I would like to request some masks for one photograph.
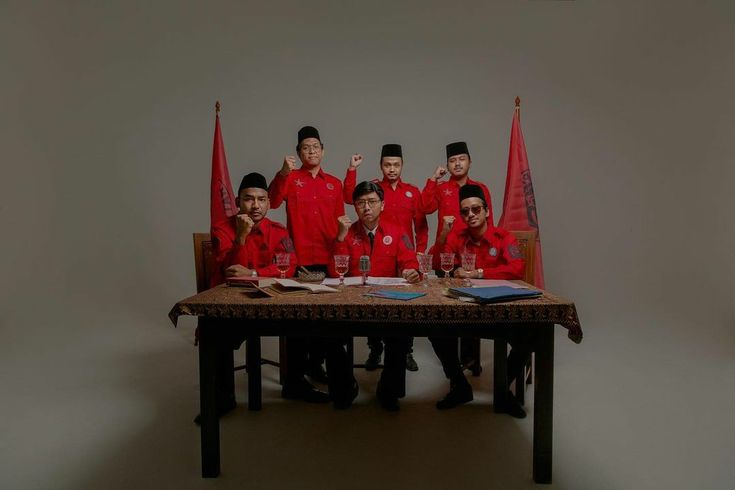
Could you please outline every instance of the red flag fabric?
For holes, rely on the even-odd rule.
[[[219,224],[238,213],[235,203],[235,199],[228,169],[220,125],[219,117],[217,114],[215,128],[212,161],[210,205],[211,227],[213,229]]]
[[[545,288],[539,228],[536,205],[530,170],[523,136],[520,125],[519,107],[517,107],[513,115],[505,190],[502,214],[497,226],[510,231],[537,231],[537,238],[535,256],[535,276],[534,285],[542,289]]]

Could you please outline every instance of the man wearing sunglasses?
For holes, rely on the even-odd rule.
[[[483,189],[478,185],[468,184],[460,188],[458,202],[459,213],[465,227],[460,233],[450,233],[451,227],[446,224],[440,231],[444,244],[439,252],[455,254],[456,265],[461,263],[462,254],[475,254],[475,269],[467,271],[460,267],[454,270],[454,277],[483,279],[521,279],[524,271],[525,264],[514,235],[503,229],[494,227],[489,220],[489,212]],[[445,374],[450,381],[450,392],[436,404],[438,409],[452,408],[472,400],[473,395],[471,386],[464,376],[459,358],[456,338],[430,338],[432,345],[441,362]],[[509,383],[512,373],[516,373],[530,353],[522,339],[510,339],[513,348],[508,360]],[[523,418],[527,415],[510,391],[507,397],[507,406],[502,409],[515,418]]]
[[[384,144],[381,149],[380,168],[383,175],[383,180],[376,179],[372,181],[380,186],[384,193],[384,215],[403,228],[418,253],[424,253],[427,247],[428,237],[428,226],[422,203],[420,190],[415,186],[400,179],[404,162],[402,148],[400,144]],[[345,204],[353,204],[352,194],[356,186],[357,169],[363,160],[361,155],[353,155],[344,182],[343,196]],[[379,366],[384,345],[379,337],[368,337],[369,355],[365,363],[365,370],[374,371]],[[418,371],[418,366],[413,356],[413,338],[411,338],[408,353],[406,357],[406,368],[410,371]]]
[[[362,182],[355,187],[352,198],[359,221],[353,224],[347,215],[338,218],[339,229],[333,249],[334,255],[350,255],[348,275],[360,276],[360,258],[367,255],[370,259],[370,272],[371,276],[394,277],[402,277],[413,284],[421,279],[418,270],[418,264],[412,241],[403,228],[391,221],[381,219],[381,214],[385,207],[384,192],[381,186],[373,182]],[[399,411],[398,399],[405,396],[406,357],[408,349],[408,337],[385,337],[385,358],[384,367],[375,393],[382,407],[389,411]],[[333,262],[330,266],[330,275],[337,276]]]

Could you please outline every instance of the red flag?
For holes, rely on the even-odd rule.
[[[510,147],[502,214],[497,226],[510,231],[537,231],[537,238],[535,256],[535,275],[534,286],[544,289],[544,280],[542,256],[536,204],[527,155],[520,123],[520,116],[519,99],[513,117],[510,141]]]
[[[229,174],[219,120],[219,116],[217,113],[214,137],[212,161],[210,205],[211,227],[212,228],[238,213],[235,204],[235,198]]]

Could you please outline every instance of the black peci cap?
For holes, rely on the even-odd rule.
[[[250,188],[258,188],[263,189],[267,191],[268,189],[267,181],[263,175],[259,173],[254,172],[248,174],[244,176],[242,180],[238,190],[238,195],[243,189]]]
[[[469,151],[466,142],[454,142],[446,145],[446,158],[448,159],[456,155],[463,154],[467,154],[469,157]]]

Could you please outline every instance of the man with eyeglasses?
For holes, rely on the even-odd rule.
[[[424,253],[427,247],[428,237],[428,224],[423,209],[420,190],[415,186],[405,182],[401,179],[401,175],[404,161],[401,144],[384,144],[381,149],[380,168],[383,175],[383,180],[376,179],[372,181],[380,186],[384,193],[384,216],[390,219],[403,228],[418,253]],[[353,204],[352,194],[356,185],[357,169],[363,160],[361,155],[353,155],[348,168],[344,182],[343,196],[345,204]],[[383,343],[379,337],[368,337],[369,355],[365,363],[365,370],[372,371],[378,368],[383,350]],[[418,371],[418,366],[413,356],[413,338],[410,338],[409,351],[406,357],[406,368],[410,371]]]
[[[440,232],[445,243],[438,252],[454,253],[457,266],[461,263],[461,255],[466,254],[475,254],[475,269],[467,271],[460,267],[454,269],[454,277],[482,279],[522,279],[525,264],[514,235],[503,229],[494,227],[489,220],[489,211],[484,191],[479,185],[467,184],[460,189],[458,199],[460,215],[465,226],[459,233],[450,233],[451,226],[447,222]],[[450,381],[450,392],[436,404],[438,409],[449,409],[473,400],[472,388],[463,373],[458,354],[457,338],[446,338],[430,337],[430,341],[442,365],[445,375]],[[513,348],[508,359],[509,384],[512,376],[526,361],[530,352],[524,339],[520,337],[510,339]],[[527,415],[510,391],[507,397],[507,405],[502,409],[515,418],[523,418]]]
[[[228,221],[223,222],[212,229],[213,252],[215,259],[215,271],[212,286],[219,284],[227,277],[249,276],[272,277],[279,277],[280,273],[272,261],[276,253],[290,253],[290,268],[285,274],[290,277],[294,274],[296,266],[296,258],[293,245],[285,226],[266,218],[269,206],[266,177],[258,173],[250,173],[244,176],[238,189],[236,204],[240,211]],[[234,384],[234,372],[232,362],[232,349],[238,349],[246,337],[240,333],[233,335],[227,345],[219,346],[222,350],[217,357],[217,407],[219,415],[223,415],[236,407]],[[309,395],[322,402],[329,401],[326,393],[316,391]],[[201,417],[197,416],[194,423],[199,423]]]
[[[438,220],[435,245],[430,252],[433,256],[433,269],[440,270],[440,255],[438,251],[443,245],[447,235],[442,235],[442,230],[448,226],[454,234],[463,230],[466,226],[460,218],[459,210],[458,197],[460,190],[464,185],[471,184],[479,186],[482,190],[485,201],[488,207],[488,222],[494,224],[491,197],[488,188],[483,184],[469,178],[469,171],[472,161],[466,142],[459,141],[446,145],[446,166],[438,166],[433,174],[428,180],[422,192],[422,202],[424,206],[424,212],[428,215],[438,210]],[[476,351],[478,344],[476,340],[469,338],[463,338],[461,344],[461,355],[464,367],[472,370],[474,375],[479,375],[481,369]],[[447,181],[439,182],[448,172],[450,177]]]
[[[404,229],[392,221],[381,219],[381,214],[385,208],[384,192],[381,186],[373,182],[363,182],[355,187],[352,198],[359,221],[353,224],[347,215],[338,218],[339,229],[333,248],[334,255],[350,255],[348,275],[359,276],[361,272],[359,266],[361,256],[370,256],[370,274],[374,276],[402,277],[413,284],[421,279],[418,269],[418,263],[412,241]],[[408,349],[408,337],[385,337],[385,363],[375,395],[384,409],[391,411],[399,410],[398,400],[405,395],[406,356]],[[330,264],[330,275],[337,276],[334,265]]]
[[[326,272],[328,264],[332,262],[330,248],[337,231],[336,219],[344,214],[344,204],[342,198],[342,184],[339,179],[325,172],[322,168],[324,149],[318,130],[311,126],[304,126],[298,132],[296,150],[302,165],[296,169],[296,158],[290,155],[285,156],[281,168],[270,184],[269,195],[271,206],[275,209],[286,202],[287,226],[294,243],[298,264],[313,272]],[[304,359],[306,366],[305,370],[313,380],[322,382],[327,381],[330,387],[330,395],[340,397],[341,393],[332,393],[333,385],[321,365],[329,349],[335,355],[341,357],[336,346],[326,347],[333,342],[323,339],[313,339],[307,343],[305,339],[289,338],[287,342],[289,367],[289,372]],[[287,398],[300,398],[299,390],[284,386],[283,395]],[[312,390],[300,383],[307,397],[311,396]]]

